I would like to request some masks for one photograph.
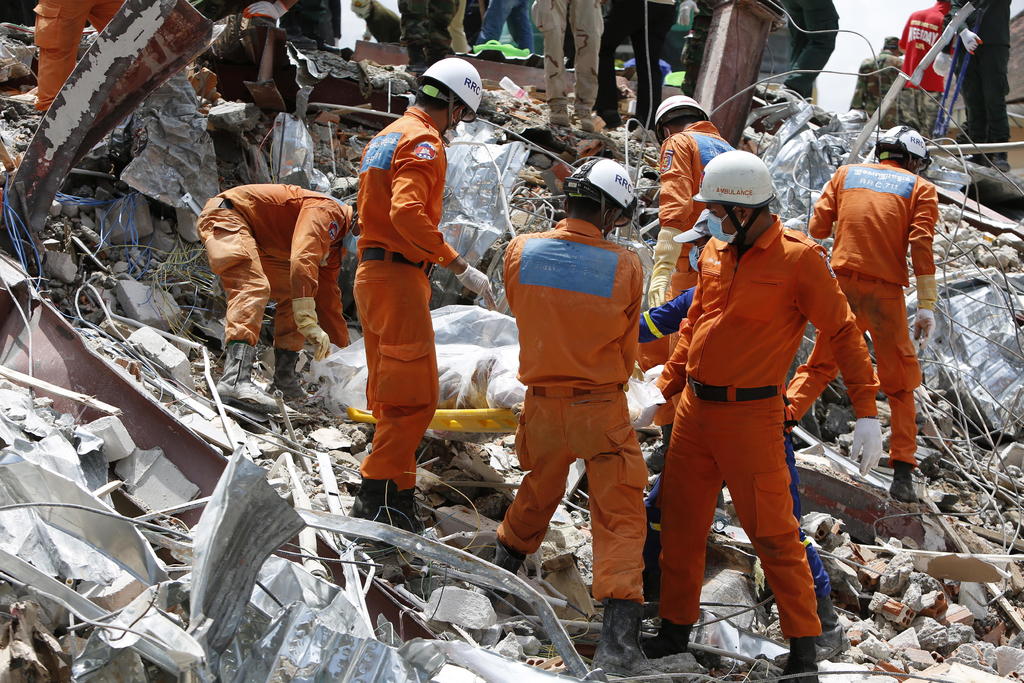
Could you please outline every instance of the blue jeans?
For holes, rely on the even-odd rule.
[[[659,475],[644,502],[648,518],[648,528],[643,555],[645,566],[645,575],[652,568],[658,568],[661,548],[660,535],[660,522],[661,516],[657,501],[660,493],[661,477]],[[805,545],[808,562],[814,582],[816,597],[827,597],[831,591],[830,580],[815,546],[808,540],[801,528],[799,532],[801,542]],[[790,488],[793,501],[793,512],[798,521],[801,519],[801,507],[798,489],[799,479],[795,463],[795,454],[791,434],[786,434],[784,439],[786,451],[786,462],[790,472],[791,480]]]
[[[529,0],[491,0],[487,8],[478,40],[481,44],[491,40],[500,40],[503,28],[507,21],[513,41],[518,48],[533,51],[533,41],[534,37],[533,28],[529,14]]]

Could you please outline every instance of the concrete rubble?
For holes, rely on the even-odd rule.
[[[432,430],[420,446],[417,499],[424,535],[409,539],[347,518],[373,427],[350,420],[342,408],[365,406],[365,371],[351,292],[355,261],[345,261],[341,283],[355,344],[316,364],[306,353],[300,365],[313,394],[267,422],[219,405],[210,379],[218,376],[225,301],[194,227],[197,211],[220,187],[274,181],[269,139],[276,114],[221,95],[215,72],[225,63],[212,51],[157,93],[93,149],[62,185],[39,237],[44,278],[9,277],[35,266],[2,258],[0,368],[24,370],[32,347],[33,373],[0,379],[0,669],[34,671],[35,680],[166,680],[271,680],[303,666],[312,678],[360,670],[371,680],[500,680],[488,671],[548,680],[582,679],[600,632],[602,607],[591,598],[593,559],[585,481],[572,487],[519,580],[503,577],[492,564],[495,532],[522,478],[511,434]],[[936,340],[922,356],[926,383],[918,390],[921,507],[888,502],[886,467],[859,479],[842,465],[854,416],[838,379],[797,431],[806,532],[820,549],[850,646],[821,667],[873,674],[836,680],[897,680],[898,673],[955,679],[965,669],[994,676],[1024,676],[1024,541],[1021,537],[1021,488],[1024,484],[1024,350],[1019,343],[1024,305],[1024,233],[1017,222],[982,220],[949,190],[934,243],[941,290]],[[502,293],[500,259],[512,235],[545,230],[558,215],[565,165],[592,153],[627,159],[637,174],[644,219],[640,231],[619,237],[638,251],[648,275],[656,223],[658,146],[619,131],[580,134],[548,127],[542,97],[515,99],[488,79],[480,125],[464,128],[450,155],[450,183],[463,187],[446,202],[444,232],[494,283],[500,311],[485,314],[440,272],[433,281],[439,347],[443,408],[510,408],[523,399],[515,374],[518,341]],[[751,545],[721,529],[738,523],[727,501],[711,534],[703,611],[692,652],[655,663],[675,681],[706,674],[731,681],[779,674],[768,662],[784,651],[777,610],[758,584]],[[413,82],[404,69],[319,53],[294,59],[337,100],[348,92],[347,109],[312,99],[289,117],[306,132],[309,183],[324,179],[334,197],[353,201],[360,153]],[[742,144],[763,154],[785,190],[775,208],[792,228],[805,229],[812,191],[829,177],[865,121],[792,101],[769,86],[757,89],[755,105],[775,108],[774,121],[750,119]],[[24,152],[39,119],[21,93],[32,43],[0,26],[0,134],[13,152]],[[20,333],[26,301],[47,312],[53,324]],[[273,353],[263,343],[258,380],[272,378]],[[57,388],[83,394],[71,399],[44,386],[50,368],[59,366]],[[639,429],[645,454],[660,446],[660,433]],[[75,353],[62,355],[52,339],[74,338]],[[88,359],[101,374],[75,375]],[[248,557],[248,566],[232,566],[230,551]],[[888,410],[880,400],[879,414],[888,432]],[[1017,217],[1013,205],[988,207]]]

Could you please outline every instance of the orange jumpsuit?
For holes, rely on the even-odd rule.
[[[35,43],[39,49],[36,110],[46,111],[73,70],[78,58],[78,50],[86,23],[91,24],[97,32],[102,31],[121,7],[122,0],[40,0],[35,9]]]
[[[428,114],[413,106],[405,114],[374,137],[364,150],[359,176],[360,258],[354,286],[358,313],[363,327],[368,368],[367,401],[377,421],[372,451],[361,464],[363,478],[395,481],[400,490],[415,486],[415,452],[437,408],[439,388],[433,330],[429,309],[431,290],[426,270],[432,264],[449,265],[459,254],[445,242],[439,230],[446,170],[446,157],[440,134]],[[367,260],[367,250],[383,251],[386,260]],[[395,261],[395,255],[414,264]]]
[[[810,236],[820,239],[836,234],[831,261],[861,330],[871,332],[881,390],[888,397],[891,413],[890,459],[916,464],[916,414],[913,391],[921,382],[921,372],[908,327],[903,288],[909,283],[906,256],[909,248],[915,276],[935,274],[932,246],[934,227],[938,217],[937,193],[933,184],[888,160],[875,164],[859,164],[840,167],[822,192],[809,225]],[[787,390],[799,414],[803,414],[838,371],[831,348],[819,338],[809,359]]]
[[[865,344],[852,313],[828,266],[824,250],[801,233],[783,229],[777,218],[775,224],[762,234],[737,263],[737,249],[713,238],[701,253],[697,292],[680,331],[680,340],[659,382],[666,397],[682,392],[662,481],[661,616],[678,625],[697,622],[708,532],[722,480],[727,483],[741,523],[756,550],[778,602],[783,633],[790,638],[820,634],[811,572],[798,537],[782,438],[784,415],[781,387],[809,319],[836,349],[858,417],[875,416],[874,394],[878,387]],[[763,398],[735,401],[752,390]]]
[[[699,189],[705,165],[717,155],[732,148],[721,136],[716,126],[709,121],[699,121],[688,126],[682,131],[668,137],[661,145],[661,185],[659,211],[659,223],[664,227],[685,231],[693,227],[706,205],[692,199]],[[672,276],[668,301],[697,284],[697,275],[689,265],[690,244],[684,244],[676,263],[676,268]],[[640,366],[644,371],[667,361],[678,338],[673,334],[641,345]],[[667,402],[654,418],[655,424],[662,425],[671,423],[675,407],[674,402]]]
[[[342,257],[341,240],[348,231],[353,210],[319,193],[293,186],[276,184],[241,185],[221,193],[207,202],[198,220],[197,229],[207,249],[211,270],[219,276],[227,296],[225,343],[239,340],[255,346],[258,339],[267,301],[276,300],[274,329],[275,347],[293,351],[301,350],[306,341],[294,322],[291,303],[294,298],[315,297],[319,325],[335,345],[343,347],[349,343],[338,279]]]
[[[642,557],[646,520],[642,497],[648,474],[629,416],[623,386],[628,380],[637,357],[637,332],[643,292],[643,274],[636,254],[605,240],[597,227],[579,219],[566,219],[549,232],[515,237],[507,249],[504,264],[506,294],[518,326],[521,346],[519,380],[529,387],[516,438],[516,448],[521,468],[528,471],[497,533],[503,544],[525,554],[536,552],[545,536],[551,516],[564,495],[567,472],[574,459],[584,459],[588,477],[594,556],[593,597],[642,601]]]

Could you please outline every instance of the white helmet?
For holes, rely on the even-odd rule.
[[[699,102],[692,98],[684,95],[675,95],[664,99],[657,109],[655,120],[655,130],[661,140],[661,128],[664,122],[676,116],[680,116],[689,113],[699,115],[702,120],[708,120],[708,115],[706,111]]]
[[[482,97],[482,82],[476,67],[461,58],[444,58],[431,66],[421,75],[421,90],[429,96],[443,99],[447,98],[437,90],[436,85],[440,85],[459,101],[464,104],[475,114],[480,104]]]
[[[923,160],[929,160],[929,154],[923,138],[917,130],[905,125],[894,127],[882,133],[875,146],[876,155],[881,159],[884,152],[894,152],[902,157],[906,155]]]
[[[718,155],[705,166],[700,191],[692,198],[696,201],[708,204],[754,208],[765,206],[775,198],[775,192],[768,168],[762,160],[755,155],[745,151],[732,150]]]
[[[637,201],[634,185],[629,179],[626,169],[611,159],[591,157],[583,160],[576,169],[564,182],[564,190],[568,197],[584,197],[598,202],[605,198],[609,199],[621,208],[627,213],[632,213]]]

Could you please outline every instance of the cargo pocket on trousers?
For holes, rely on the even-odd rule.
[[[61,7],[40,1],[34,9],[35,16],[35,42],[37,47],[47,49],[65,47],[60,22]]]
[[[527,443],[526,422],[526,408],[525,405],[518,418],[518,424],[515,436],[515,449],[521,470],[526,471],[533,469],[533,462],[530,457]]]
[[[647,483],[647,467],[640,452],[639,447],[630,447],[630,440],[636,439],[632,425],[626,424],[607,431],[606,433],[615,450],[620,455],[620,479],[625,485],[642,491]]]
[[[797,532],[798,526],[793,511],[793,502],[789,486],[790,481],[787,467],[783,467],[773,471],[754,475],[755,512],[756,516],[755,533],[756,537],[768,537]]]
[[[404,406],[420,406],[434,402],[435,390],[438,380],[434,364],[429,357],[434,348],[433,339],[402,344],[379,344],[378,349],[380,356],[377,370],[375,399],[377,403]]]
[[[204,242],[207,252],[211,271],[218,274],[222,274],[235,265],[244,261],[249,258],[243,237],[240,233],[240,225],[228,223],[214,226],[212,233]]]

